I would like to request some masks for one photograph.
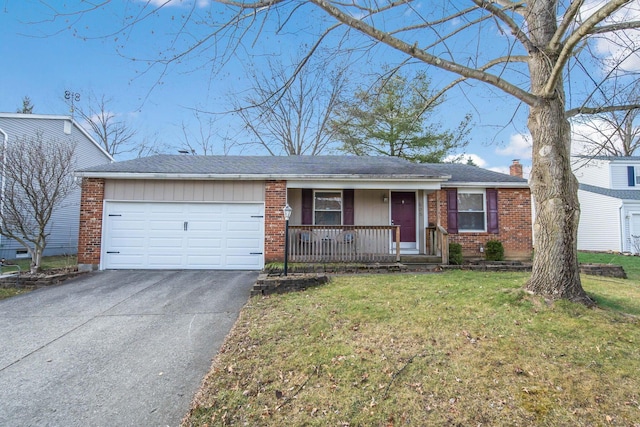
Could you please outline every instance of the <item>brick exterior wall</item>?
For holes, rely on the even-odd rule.
[[[103,205],[104,195],[105,180],[97,178],[82,178],[82,185],[80,207],[80,219],[78,249],[78,264],[80,270],[93,270],[98,268],[100,263],[102,230]]]
[[[285,223],[283,209],[287,202],[286,181],[280,180],[266,181],[265,186],[265,263],[274,262],[281,262],[284,260],[285,228]]]
[[[449,242],[462,244],[463,256],[467,258],[481,258],[485,255],[479,251],[480,245],[484,247],[489,240],[499,240],[503,245],[506,259],[530,259],[532,255],[533,243],[532,239],[531,196],[529,189],[498,189],[498,216],[499,234],[464,232],[457,234],[449,234]],[[440,219],[442,227],[447,228],[447,217],[446,190],[440,190]],[[436,193],[428,195],[429,218],[433,223],[436,219]]]

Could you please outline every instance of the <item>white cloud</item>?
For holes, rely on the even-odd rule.
[[[515,159],[532,159],[532,147],[531,136],[528,134],[515,134],[510,136],[509,144],[503,148],[498,148],[495,150],[496,154],[504,156],[509,156]]]
[[[623,145],[622,141],[617,133],[617,128],[610,122],[601,119],[596,116],[594,116],[581,121],[573,120],[571,124],[572,134],[571,154],[597,154],[598,148],[606,145],[611,148],[615,148],[623,153]],[[600,154],[607,154],[605,151]]]
[[[603,35],[598,37],[595,43],[596,52],[600,54],[605,61],[605,72],[609,72],[616,67],[626,71],[640,71],[640,53],[637,52],[637,46],[640,45],[640,35],[637,30],[631,29],[629,30],[621,30]],[[640,3],[636,0],[615,12],[603,22],[603,25],[609,25],[617,23],[632,22],[640,19]],[[603,0],[586,1],[581,10],[580,16],[583,21],[594,13],[607,2]]]

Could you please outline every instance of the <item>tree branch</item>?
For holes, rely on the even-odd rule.
[[[532,52],[535,48],[530,40],[521,29],[519,25],[501,9],[490,2],[486,0],[471,0],[479,7],[486,10],[496,17],[503,21],[511,30],[512,35],[520,41],[528,52]]]
[[[596,25],[608,17],[614,12],[626,4],[634,0],[611,0],[599,9],[592,15],[583,22],[567,39],[564,43],[547,83],[540,96],[544,98],[550,97],[555,91],[557,83],[561,76],[567,62],[572,55],[574,47],[587,36]]]
[[[500,78],[500,77],[447,60],[428,53],[415,45],[411,45],[358,19],[354,18],[332,5],[326,0],[310,0],[315,4],[339,21],[363,33],[368,36],[393,48],[409,55],[421,61],[445,70],[468,78],[472,78],[492,85],[530,105],[536,105],[540,100],[540,98]]]
[[[570,118],[579,115],[585,115],[589,114],[592,115],[609,112],[620,111],[628,111],[638,109],[640,109],[640,104],[629,104],[625,105],[617,105],[598,107],[581,107],[569,110],[565,112],[565,117]]]

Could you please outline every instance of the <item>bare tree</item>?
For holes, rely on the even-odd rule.
[[[93,135],[101,145],[104,150],[114,157],[120,154],[129,153],[135,151],[137,147],[134,139],[137,135],[137,131],[115,113],[110,110],[109,106],[112,100],[103,95],[98,98],[94,97],[90,97],[87,107],[81,108],[76,108],[76,111],[90,129]]]
[[[192,154],[205,155],[222,154],[227,155],[234,143],[226,136],[221,134],[222,127],[219,125],[217,120],[210,114],[195,110],[193,114],[198,124],[197,129],[183,122],[181,126],[182,135],[180,152]]]
[[[175,152],[176,147],[172,146],[161,140],[157,133],[153,133],[145,136],[142,139],[135,147],[134,153],[137,158],[160,154],[165,154]]]
[[[579,115],[573,122],[574,142],[580,154],[591,156],[618,156],[622,157],[633,156],[640,145],[640,109],[629,109],[631,110],[619,111],[615,110],[584,117]],[[636,82],[632,88],[619,91],[615,86],[601,91],[602,104],[608,104],[627,105],[640,104],[640,85]]]
[[[347,83],[347,66],[340,66],[330,69],[322,60],[296,71],[294,67],[287,68],[279,60],[269,60],[265,71],[254,71],[250,77],[252,84],[247,96],[239,100],[232,99],[235,111],[253,141],[248,144],[260,146],[272,155],[317,155],[326,151],[334,136],[334,131],[330,125],[330,119],[339,105]]]
[[[639,105],[595,105],[591,96],[577,92],[575,88],[593,91],[611,77],[621,78],[631,67],[630,57],[637,54],[640,45],[628,31],[640,28],[636,0],[530,0],[526,1],[496,0],[432,1],[425,7],[408,0],[385,2],[366,0],[355,2],[331,0],[259,0],[255,1],[217,0],[222,5],[217,15],[208,8],[202,14],[194,7],[184,14],[179,29],[167,47],[153,63],[166,72],[168,64],[184,62],[190,54],[219,65],[255,46],[268,47],[276,35],[290,33],[299,38],[301,16],[314,24],[303,30],[315,31],[317,38],[295,71],[300,71],[322,43],[331,43],[338,49],[385,46],[390,54],[403,55],[406,61],[440,69],[453,77],[442,89],[442,93],[465,82],[464,91],[477,81],[498,93],[504,94],[529,107],[528,127],[532,137],[532,168],[530,181],[535,204],[535,226],[536,252],[531,277],[526,285],[527,291],[553,299],[566,299],[592,304],[581,285],[577,256],[577,232],[580,210],[577,194],[578,184],[571,170],[570,159],[571,136],[569,118],[578,115],[634,109]],[[170,2],[129,2],[129,6],[143,9],[125,16],[123,25],[128,30]],[[584,65],[592,54],[608,55],[611,60],[606,70],[589,70]],[[210,31],[203,33],[192,28],[205,22],[210,23]],[[596,43],[612,41],[608,52],[596,49]],[[186,43],[187,47],[176,53],[178,43]],[[566,86],[569,77],[573,84]]]
[[[32,137],[24,137],[2,147],[2,200],[0,200],[0,234],[8,238],[14,239],[24,246],[31,257],[31,272],[36,273],[40,267],[43,253],[47,245],[47,239],[50,233],[49,228],[51,217],[55,210],[63,205],[67,197],[75,187],[72,175],[74,164],[73,160],[75,144],[54,140],[44,140],[41,132]]]

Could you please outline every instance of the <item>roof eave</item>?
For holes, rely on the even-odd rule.
[[[486,182],[454,182],[448,181],[441,186],[444,188],[454,188],[463,187],[467,188],[471,187],[476,188],[497,188],[495,187],[504,188],[530,188],[529,183],[525,181],[526,182],[498,182],[494,181]]]
[[[314,181],[318,180],[333,181],[353,180],[358,181],[380,180],[401,181],[423,181],[446,182],[451,176],[439,176],[397,175],[356,175],[350,174],[334,175],[318,174],[314,175],[302,174],[216,174],[194,173],[148,173],[126,172],[106,172],[78,171],[73,174],[81,178],[127,179],[146,179],[199,180],[305,180]]]

